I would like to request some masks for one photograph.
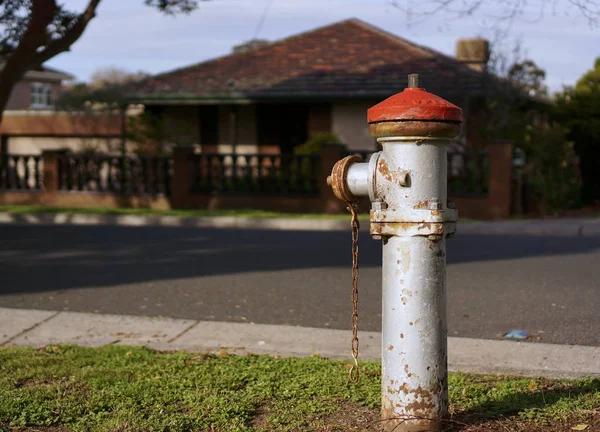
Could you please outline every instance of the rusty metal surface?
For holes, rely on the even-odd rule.
[[[394,121],[384,121],[369,124],[369,132],[371,136],[376,137],[403,136],[432,137],[442,137],[453,138],[459,135],[461,130],[459,122],[439,121],[426,121],[396,120]]]
[[[355,163],[361,162],[362,160],[359,156],[351,155],[339,161],[334,165],[331,176],[326,180],[331,187],[336,197],[344,202],[355,203],[359,201],[361,197],[354,196],[348,187],[347,180],[347,174],[350,166]]]
[[[462,122],[462,109],[440,97],[430,93],[422,88],[406,88],[405,90],[385,100],[369,109],[367,115],[368,123],[385,122],[402,120],[405,121],[429,121]]]
[[[456,223],[452,222],[442,223],[438,223],[422,222],[418,223],[408,222],[403,222],[393,223],[389,222],[379,223],[371,222],[370,227],[370,233],[374,236],[392,236],[411,237],[446,236],[454,234],[456,231]]]
[[[383,281],[384,285],[382,307],[382,420],[395,419],[388,422],[390,428],[396,427],[396,431],[438,430],[441,423],[439,419],[446,417],[448,412],[447,391],[447,347],[445,269],[445,241],[443,237],[433,240],[422,237],[409,237],[393,236],[383,242]]]
[[[374,209],[370,210],[370,218],[371,222],[380,223],[384,223],[388,222],[395,223],[434,223],[457,222],[458,213],[456,209],[445,207],[441,202],[434,202],[442,208],[440,209],[433,209],[429,207],[433,202],[425,200],[417,203],[413,208],[409,207]]]

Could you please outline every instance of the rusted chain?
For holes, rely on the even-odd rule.
[[[351,351],[354,364],[351,368],[349,374],[350,381],[356,383],[359,381],[359,371],[358,356],[359,352],[358,323],[359,319],[358,314],[358,290],[359,268],[359,232],[360,226],[358,218],[358,206],[354,203],[347,203],[351,214],[352,242],[352,291],[351,298],[353,306],[353,311],[351,320],[352,330],[352,336]]]

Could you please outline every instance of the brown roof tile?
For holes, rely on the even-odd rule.
[[[422,47],[356,19],[349,19],[290,37],[250,51],[235,53],[187,67],[154,76],[137,84],[131,91],[142,101],[161,100],[249,98],[247,99],[310,97],[386,97],[405,88],[408,73],[421,73],[424,87],[445,97],[462,93],[477,93],[481,91],[484,74],[471,69],[452,58],[430,49]]]

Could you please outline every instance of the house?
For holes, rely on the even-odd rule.
[[[27,72],[24,77],[14,88],[10,96],[6,109],[8,111],[37,110],[54,110],[55,102],[58,98],[63,81],[69,81],[74,79],[73,75],[57,70],[43,66]]]
[[[118,152],[122,138],[121,122],[118,116],[110,115],[64,112],[56,110],[56,104],[65,81],[71,81],[75,78],[67,73],[44,66],[28,71],[20,82],[16,84],[10,96],[0,127],[0,153],[36,155],[47,149],[70,149],[74,151],[87,151]]]
[[[175,143],[200,145],[202,152],[274,154],[290,152],[317,132],[332,132],[352,150],[375,149],[375,140],[367,133],[366,113],[368,108],[406,87],[408,73],[420,73],[426,89],[462,107],[468,122],[469,110],[475,110],[484,92],[489,46],[486,40],[476,39],[458,41],[456,59],[409,41],[357,19],[349,19],[273,42],[258,41],[237,47],[228,55],[151,77],[136,84],[130,91],[134,100],[145,105],[146,111],[169,120],[171,134],[167,139]]]

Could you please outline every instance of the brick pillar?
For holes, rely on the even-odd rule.
[[[345,157],[346,147],[342,144],[325,144],[321,150],[321,172],[319,180],[320,193],[322,204],[323,213],[338,213],[344,210],[344,206],[343,202],[336,198],[331,189],[326,182],[327,177],[331,174],[332,169],[336,162]]]
[[[493,140],[488,144],[487,149],[489,156],[489,181],[488,204],[490,218],[495,219],[505,219],[510,216],[511,198],[512,168],[512,155],[513,145],[511,140]]]
[[[43,186],[44,192],[50,194],[58,192],[60,186],[59,181],[59,156],[65,154],[65,150],[42,150],[43,170]]]
[[[193,185],[194,175],[194,168],[193,161],[191,157],[194,154],[195,146],[176,146],[173,150],[173,174],[171,188],[171,204],[172,208],[189,208],[192,206],[191,197],[191,189]]]

